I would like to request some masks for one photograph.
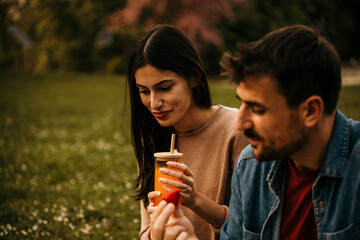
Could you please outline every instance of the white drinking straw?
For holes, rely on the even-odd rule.
[[[171,136],[171,140],[170,153],[173,154],[174,152],[175,138],[175,134],[172,134]]]

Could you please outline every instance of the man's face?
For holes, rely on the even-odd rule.
[[[277,84],[271,76],[267,75],[248,77],[237,85],[237,96],[242,102],[237,116],[236,127],[239,130],[244,130],[244,134],[248,137],[253,148],[254,155],[259,162],[281,159],[293,156],[293,154],[302,149],[307,140],[308,135],[306,129],[301,120],[298,108],[293,109],[289,109],[283,96],[277,91]]]

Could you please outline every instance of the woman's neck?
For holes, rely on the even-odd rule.
[[[184,116],[183,118],[174,125],[174,128],[177,132],[182,133],[192,132],[202,127],[212,116],[218,109],[220,107],[216,106],[212,106],[208,108],[206,108],[192,107]]]

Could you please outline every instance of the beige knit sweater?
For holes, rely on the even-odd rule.
[[[224,223],[228,216],[228,206],[230,198],[231,188],[231,177],[234,164],[242,149],[248,144],[248,140],[243,134],[243,132],[238,132],[235,128],[235,121],[238,109],[225,107],[220,105],[218,109],[208,121],[200,128],[195,131],[188,133],[177,133],[177,149],[184,154],[183,161],[193,173],[194,177],[194,186],[196,190],[223,206],[226,216]],[[202,240],[213,239],[218,239],[219,235],[220,229],[213,229],[210,225],[191,210],[183,206],[181,206],[184,213],[190,220],[194,226],[197,237]],[[141,215],[142,221],[140,235],[140,239],[149,239],[149,215],[142,202],[141,204]]]

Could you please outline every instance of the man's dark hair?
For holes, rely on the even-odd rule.
[[[247,77],[265,74],[274,77],[277,83],[279,92],[285,97],[289,108],[294,108],[298,106],[309,97],[313,95],[319,95],[322,99],[324,103],[324,112],[329,115],[335,110],[341,87],[341,65],[339,56],[333,45],[324,38],[315,30],[306,26],[300,25],[285,27],[274,31],[268,34],[258,41],[247,44],[242,44],[238,46],[238,51],[233,55],[225,53],[220,63],[224,71],[223,75],[230,77],[232,81],[238,84]]]

